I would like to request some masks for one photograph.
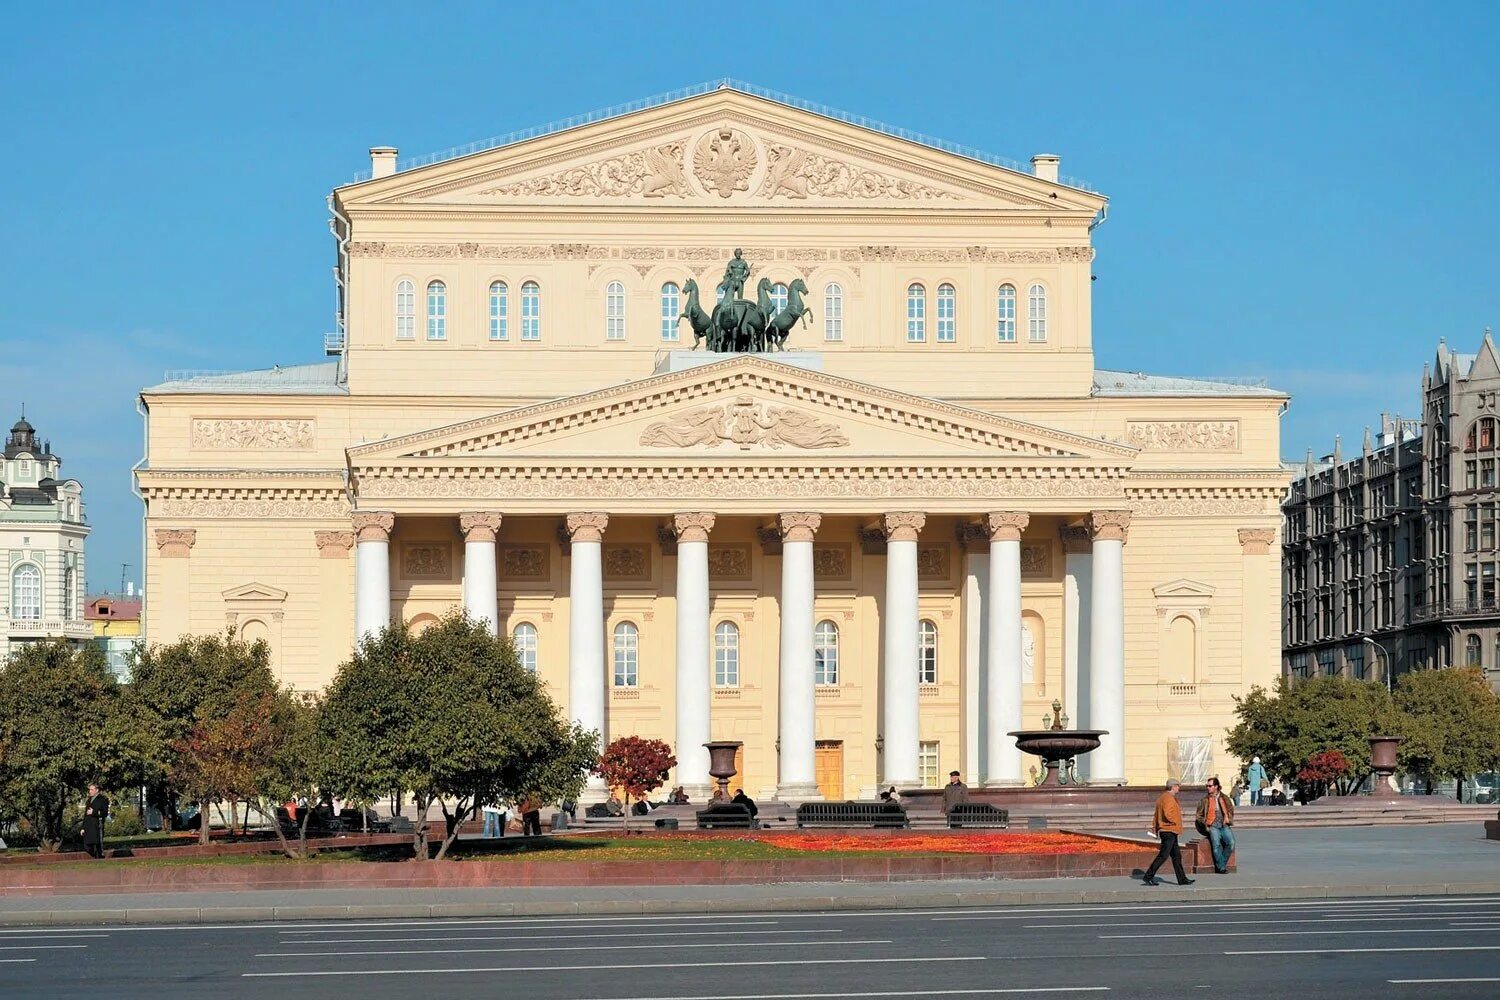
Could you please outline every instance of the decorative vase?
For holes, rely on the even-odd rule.
[[[735,760],[739,750],[743,745],[741,741],[713,741],[702,744],[710,753],[709,773],[716,781],[720,800],[725,801],[729,800],[728,787],[729,779],[736,774]]]
[[[1368,740],[1371,752],[1371,765],[1374,776],[1371,797],[1376,798],[1398,798],[1399,794],[1392,786],[1391,779],[1397,767],[1396,758],[1397,747],[1403,740],[1399,737],[1372,737]]]

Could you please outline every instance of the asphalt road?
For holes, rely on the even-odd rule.
[[[355,921],[176,927],[114,926],[0,930],[0,997],[17,998],[316,997],[506,996],[536,1000],[855,1000],[859,998],[986,997],[1253,998],[1500,998],[1500,895],[1216,903],[1193,901],[1191,890],[1163,885],[1156,900],[1135,904],[745,915],[512,918],[433,921]]]

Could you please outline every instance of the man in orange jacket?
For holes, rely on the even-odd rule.
[[[1182,783],[1176,780],[1169,780],[1166,784],[1166,789],[1156,802],[1152,826],[1152,830],[1159,838],[1161,846],[1157,855],[1146,871],[1142,882],[1147,885],[1160,885],[1156,873],[1170,856],[1179,885],[1191,885],[1195,880],[1187,877],[1184,871],[1178,841],[1183,831],[1180,805],[1178,799]]]

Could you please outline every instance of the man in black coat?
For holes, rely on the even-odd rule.
[[[91,857],[100,858],[104,857],[103,844],[104,827],[109,808],[109,800],[100,790],[98,785],[91,783],[88,788],[88,797],[85,808],[82,833],[85,849]]]

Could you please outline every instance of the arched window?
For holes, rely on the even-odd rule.
[[[1003,343],[1013,343],[1016,339],[1016,288],[1010,284],[1004,284],[999,287],[997,294],[997,341]]]
[[[413,340],[415,333],[415,291],[413,282],[404,278],[396,285],[395,302],[395,311],[396,321],[395,336],[397,340]]]
[[[837,625],[830,620],[823,620],[816,625],[814,636],[814,650],[815,684],[821,686],[837,686],[839,682],[839,633]]]
[[[944,283],[940,285],[937,291],[937,314],[936,341],[940,343],[952,343],[956,341],[956,293],[953,284]]]
[[[909,286],[907,293],[907,342],[923,342],[926,338],[925,315],[925,290],[922,285],[914,283]]]
[[[1468,433],[1465,444],[1465,451],[1488,451],[1495,450],[1497,443],[1497,423],[1494,418],[1486,417],[1478,420]]]
[[[716,288],[716,302],[723,302],[727,294],[728,289],[726,284],[721,283]]]
[[[625,294],[622,282],[614,281],[608,285],[606,293],[606,310],[607,340],[614,341],[623,341],[625,337]]]
[[[1030,286],[1029,293],[1029,341],[1034,343],[1045,342],[1047,338],[1046,299],[1046,289],[1039,283],[1035,283]]]
[[[617,624],[613,632],[613,678],[615,687],[633,688],[638,687],[639,636],[637,627],[628,621]]]
[[[1466,639],[1464,664],[1469,667],[1482,668],[1482,648],[1481,637],[1477,634],[1469,634]]]
[[[38,620],[42,618],[42,574],[40,568],[33,564],[22,564],[13,572],[11,582],[11,618],[23,620]]]
[[[770,298],[772,305],[772,316],[778,314],[786,308],[789,294],[787,286],[783,283],[777,283],[771,288]]]
[[[493,341],[508,341],[508,285],[502,281],[494,281],[489,288],[489,338]]]
[[[446,286],[442,280],[433,280],[427,287],[427,341],[441,341],[446,339]]]
[[[932,620],[923,619],[919,622],[918,637],[918,660],[919,684],[934,685],[938,682],[937,660],[938,642],[938,628]]]
[[[681,311],[680,290],[676,283],[668,282],[661,287],[661,340],[675,343],[679,338],[679,320]]]
[[[540,341],[540,286],[532,280],[523,284],[521,291],[521,341]]]
[[[533,674],[537,673],[538,641],[538,632],[535,626],[528,622],[523,622],[516,625],[513,631],[512,640],[522,666],[529,672]]]
[[[842,341],[843,305],[843,290],[840,284],[835,282],[827,285],[825,289],[824,308],[824,327],[825,341]]]
[[[739,686],[739,645],[740,633],[738,628],[733,622],[723,621],[716,626],[714,634],[714,682],[716,687],[725,688],[734,688]]]

